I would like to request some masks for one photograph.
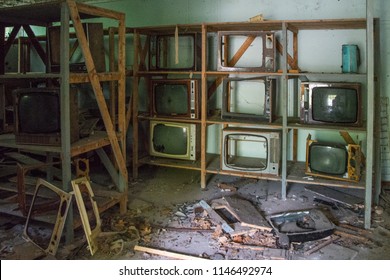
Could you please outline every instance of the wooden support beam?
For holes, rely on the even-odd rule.
[[[115,36],[117,28],[110,28],[108,29],[109,37],[109,71],[112,72],[116,71],[115,58]],[[116,91],[117,85],[116,81],[111,81],[110,84],[110,114],[112,121],[113,119],[113,124],[115,127],[116,109],[116,102],[117,104],[116,95]]]
[[[77,3],[73,0],[67,0],[68,6],[74,5],[75,4],[77,5],[77,9],[81,14],[85,14],[100,17],[104,17],[113,19],[120,20],[125,17],[123,13],[122,13],[107,9],[86,4],[81,3]]]
[[[93,88],[98,105],[110,142],[115,158],[117,164],[121,174],[127,180],[128,175],[126,165],[124,153],[122,153],[118,138],[111,119],[100,82],[89,47],[85,32],[81,22],[78,7],[74,1],[67,0],[67,3],[69,8],[70,14],[83,55],[84,55],[89,77],[90,79],[92,88]],[[122,135],[124,132],[122,129]]]
[[[5,34],[5,25],[1,24],[0,25],[0,75],[3,75],[5,72],[5,57],[7,53],[6,49]],[[2,108],[4,110],[3,105],[5,104],[0,104],[0,113],[3,113],[1,112]],[[4,87],[1,88],[4,89]],[[2,116],[1,114],[0,116]]]
[[[164,250],[151,248],[143,246],[136,245],[134,248],[134,251],[144,252],[146,253],[153,254],[170,258],[174,259],[183,260],[205,260],[204,258],[196,257],[188,255],[182,254],[183,253],[172,252]]]
[[[234,55],[230,61],[228,61],[228,66],[231,67],[235,66],[239,60],[247,50],[254,41],[256,38],[256,36],[248,36],[241,46]],[[227,45],[229,44],[224,44]]]
[[[37,52],[39,56],[45,65],[47,65],[47,56],[45,51],[42,47],[30,26],[28,25],[23,25],[23,28],[28,36],[31,42],[31,43]]]
[[[132,108],[132,112],[133,118],[132,117],[133,131],[133,167],[132,165],[133,170],[132,174],[134,179],[138,178],[138,148],[139,150],[138,141],[139,130],[138,121],[138,99],[139,91],[138,84],[140,79],[138,75],[139,67],[139,49],[138,49],[140,37],[139,33],[134,29],[134,55],[133,76],[134,74],[133,82],[132,105],[131,103]],[[130,117],[126,118],[130,121]]]
[[[294,70],[298,70],[300,73],[301,69],[298,67],[297,62],[291,55],[287,53],[287,61],[289,66]],[[283,47],[281,43],[276,39],[276,48],[279,53],[283,54]],[[296,50],[294,53],[297,52]]]
[[[248,36],[241,46],[234,55],[230,61],[229,60],[227,66],[231,67],[235,66],[239,60],[247,50],[256,38],[256,36]],[[228,75],[226,75],[222,77],[218,77],[210,87],[209,86],[208,93],[208,98],[210,98],[222,82],[224,77],[228,77]],[[224,47],[228,49],[228,42],[225,42]],[[225,49],[225,54],[229,53]],[[227,59],[229,58],[224,58]]]
[[[353,140],[348,131],[339,131],[340,135],[343,137],[344,141],[348,144],[356,145],[355,141]],[[365,164],[365,157],[362,153],[362,163]]]
[[[15,25],[13,28],[13,29],[9,35],[7,42],[5,44],[4,57],[8,52],[14,42],[21,27],[21,25]]]

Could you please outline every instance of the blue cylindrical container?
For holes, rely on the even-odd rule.
[[[345,44],[343,45],[342,46],[342,72],[345,73],[357,73],[358,71],[358,67],[360,63],[360,54],[358,46],[353,44]]]

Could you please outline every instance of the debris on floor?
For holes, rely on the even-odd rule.
[[[275,182],[249,179],[236,179],[218,175],[206,190],[200,190],[197,182],[187,179],[194,177],[184,174],[177,175],[175,180],[167,181],[173,177],[165,170],[163,183],[159,176],[151,176],[149,180],[138,181],[130,192],[127,214],[120,215],[112,208],[101,215],[102,234],[96,239],[98,249],[92,257],[82,228],[75,232],[75,242],[68,245],[61,243],[55,256],[49,256],[22,238],[23,226],[16,224],[8,225],[6,221],[0,217],[0,255],[2,259],[36,258],[77,259],[193,259],[229,260],[248,259],[380,259],[390,259],[390,222],[388,208],[385,203],[373,209],[373,229],[363,229],[363,218],[360,214],[361,210],[341,202],[345,195],[333,199],[306,189],[301,185],[290,185],[286,201],[281,198],[279,185]],[[32,223],[31,228],[36,234],[45,233],[45,225]],[[27,245],[30,253],[24,256],[20,253]],[[112,232],[116,234],[103,234]]]

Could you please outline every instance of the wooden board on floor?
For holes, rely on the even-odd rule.
[[[340,203],[352,208],[362,205],[360,206],[364,205],[364,198],[360,198],[356,196],[331,188],[322,186],[310,185],[312,186],[306,186],[305,189],[321,196],[329,199],[335,202]]]
[[[259,212],[253,205],[252,203],[248,201],[235,196],[225,197],[221,199],[213,200],[212,204],[212,208],[216,209],[220,209],[224,208],[231,214],[240,222],[241,226],[255,228],[262,230],[271,231],[272,228],[267,221]]]

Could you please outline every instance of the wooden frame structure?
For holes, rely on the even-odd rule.
[[[280,181],[282,197],[286,200],[288,184],[295,183],[311,184],[347,188],[365,189],[365,228],[371,227],[372,190],[375,183],[375,197],[379,197],[380,187],[380,172],[376,172],[375,181],[373,177],[374,166],[380,171],[380,162],[378,152],[373,150],[375,142],[374,127],[375,106],[374,101],[379,92],[375,91],[374,76],[374,47],[375,38],[374,23],[372,1],[367,0],[367,18],[351,19],[300,20],[252,22],[241,22],[207,23],[196,25],[162,26],[139,28],[134,28],[133,108],[133,138],[138,140],[139,130],[139,122],[157,119],[151,115],[138,113],[139,91],[138,84],[142,78],[147,80],[154,76],[166,78],[173,74],[175,78],[180,74],[183,78],[197,76],[202,80],[201,89],[201,120],[183,120],[183,122],[190,122],[198,124],[201,128],[201,159],[195,162],[185,162],[177,160],[139,156],[139,145],[137,140],[133,144],[133,177],[138,178],[138,167],[144,164],[196,170],[201,172],[201,187],[205,188],[207,184],[207,174],[220,174]],[[326,80],[337,79],[341,73],[328,73],[300,72],[298,61],[298,38],[301,30],[365,30],[367,47],[365,57],[367,61],[367,70],[360,74],[342,74],[349,78],[362,80],[367,82],[367,90],[365,96],[367,103],[366,113],[367,123],[362,127],[342,128],[352,132],[365,133],[367,139],[366,162],[366,175],[358,182],[346,182],[321,178],[316,178],[312,181],[305,180],[305,162],[297,162],[297,142],[302,140],[298,140],[298,130],[321,130],[340,131],[340,127],[305,125],[298,123],[296,119],[288,116],[288,81],[296,79],[319,78]],[[280,176],[242,172],[222,171],[219,164],[219,156],[206,153],[207,135],[207,127],[211,125],[219,125],[223,128],[230,126],[253,126],[264,129],[276,129],[282,131],[282,166]],[[224,78],[232,74],[259,75],[277,77],[280,81],[279,99],[281,103],[280,119],[268,124],[235,120],[227,121],[215,116],[208,116],[208,102]],[[278,70],[274,73],[234,71],[220,71],[208,69],[208,42],[211,34],[215,34],[220,31],[275,31],[280,33],[280,41],[276,42],[276,48],[281,56],[281,63]],[[201,71],[148,71],[145,67],[145,59],[148,48],[149,36],[153,34],[171,34],[177,29],[181,32],[202,32],[202,64]],[[242,45],[232,57],[228,65],[234,66],[253,41],[253,37],[249,36]],[[292,143],[292,161],[288,160],[287,150],[291,133]],[[143,35],[145,46],[140,42]],[[170,118],[157,118],[164,121]],[[287,50],[292,50],[291,55]]]
[[[13,135],[0,135],[0,146],[16,148],[22,148],[28,150],[59,154],[62,161],[62,189],[67,192],[71,191],[71,167],[72,157],[90,151],[97,151],[102,161],[106,167],[121,193],[120,197],[112,195],[110,201],[100,209],[102,211],[118,203],[122,212],[126,212],[127,202],[128,174],[126,166],[126,125],[125,118],[126,114],[125,97],[125,36],[126,32],[125,23],[125,15],[122,13],[85,4],[72,0],[59,0],[50,2],[0,9],[0,77],[0,84],[6,84],[11,81],[27,80],[36,81],[46,81],[52,79],[59,81],[61,93],[61,147],[53,147],[34,145],[17,145],[14,140]],[[61,69],[60,73],[6,73],[4,67],[6,55],[21,26],[25,29],[33,46],[37,51],[46,66],[47,64],[47,54],[40,44],[30,26],[38,26],[47,27],[57,22],[61,25],[60,54]],[[69,91],[70,85],[79,83],[89,83],[93,90],[106,131],[94,135],[71,144],[70,140],[69,105]],[[117,45],[114,44],[114,34],[110,39],[110,72],[97,73],[83,26],[82,21],[90,18],[105,18],[117,22],[115,29],[117,33]],[[71,73],[69,69],[69,32],[70,24],[73,25],[87,68],[86,73]],[[104,98],[102,86],[103,82],[117,83],[117,87],[112,87],[111,94],[115,104],[111,104],[111,113]],[[66,227],[67,240],[73,240],[73,212],[70,211]],[[114,162],[111,162],[103,148],[110,145]],[[7,41],[5,41],[5,27],[14,27]],[[113,60],[115,51],[117,55],[117,61]],[[113,107],[117,107],[117,112],[112,112]]]

